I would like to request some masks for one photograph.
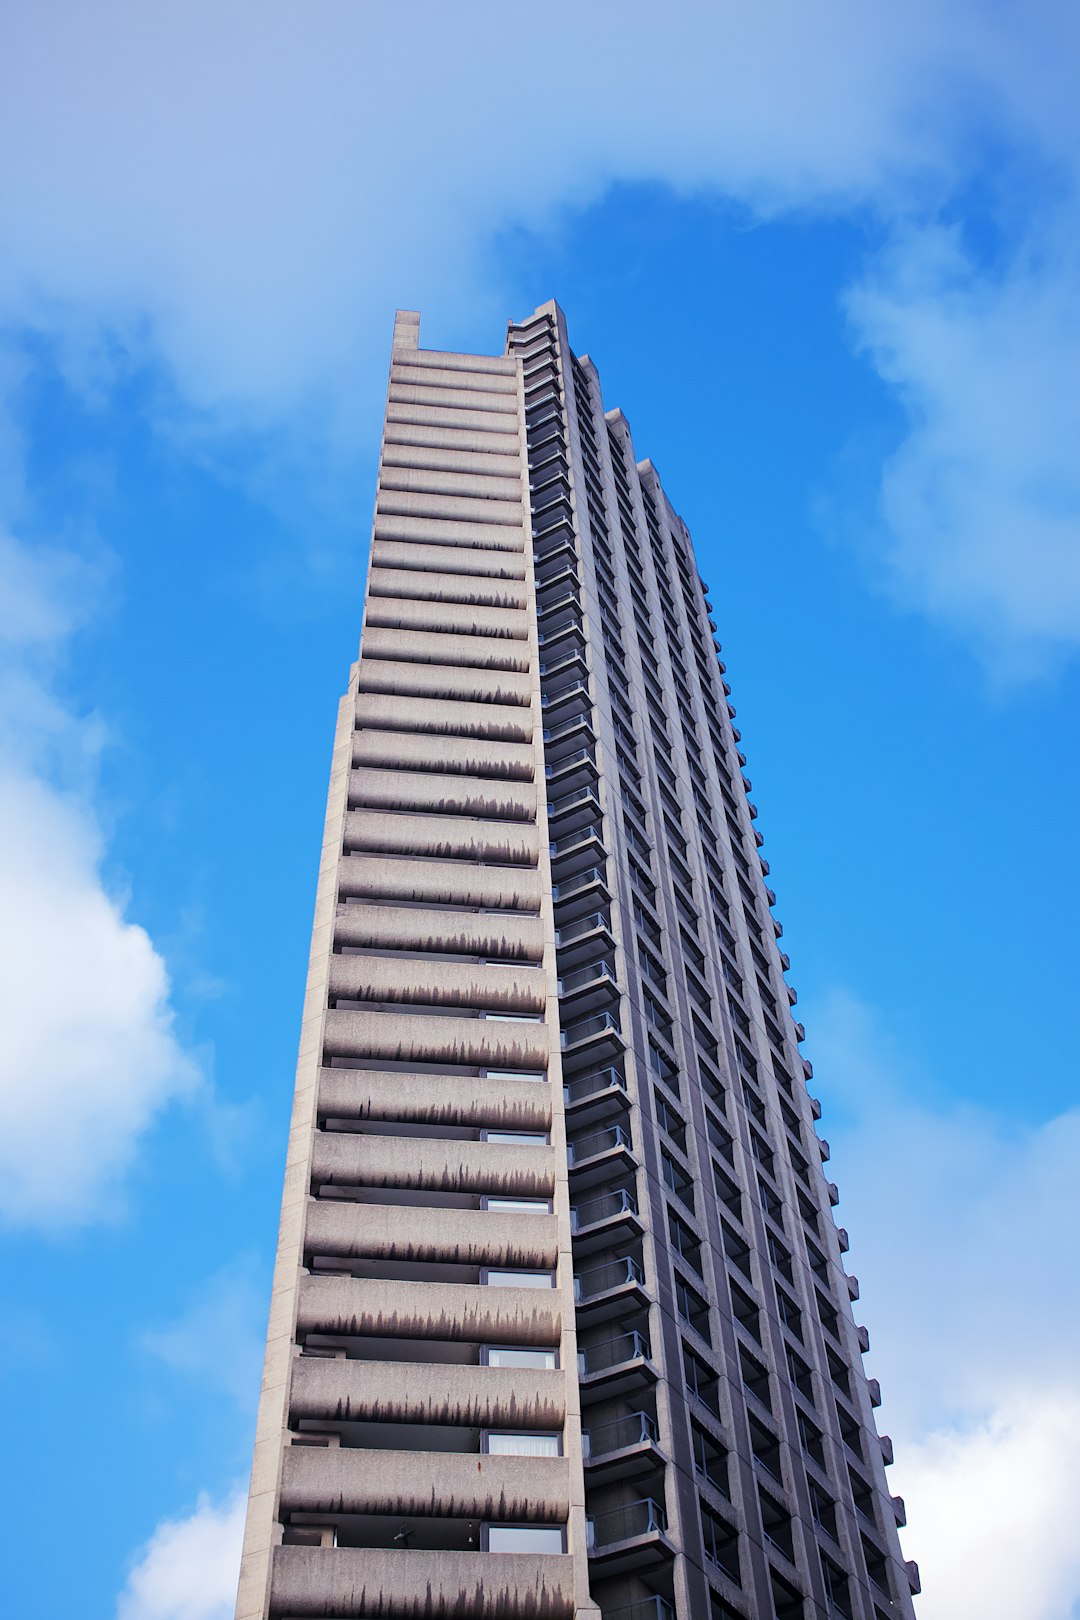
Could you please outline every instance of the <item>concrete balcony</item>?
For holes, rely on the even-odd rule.
[[[515,444],[504,449],[487,449],[488,437],[484,439],[485,449],[456,448],[452,443],[430,445],[412,442],[400,429],[391,426],[384,440],[379,477],[386,473],[395,476],[394,469],[417,478],[435,474],[464,476],[470,474],[479,475],[481,482],[494,477],[521,490],[519,447]],[[510,487],[501,492],[504,498],[510,498]]]
[[[517,704],[499,705],[488,702],[444,702],[434,705],[410,698],[362,691],[357,698],[356,711],[357,726],[362,727],[420,733],[432,739],[445,735],[501,741],[530,741],[533,729],[532,711]],[[437,753],[439,744],[429,744],[430,753]]]
[[[270,1604],[272,1616],[295,1616],[299,1619],[364,1616],[366,1620],[571,1620],[575,1612],[575,1563],[570,1556],[340,1548],[277,1547],[274,1551]]]
[[[359,690],[390,693],[412,697],[434,697],[450,700],[511,703],[525,706],[531,702],[532,685],[527,672],[467,668],[456,664],[416,663],[386,658],[368,658],[365,651],[359,671]]]
[[[589,1346],[579,1351],[578,1368],[582,1403],[609,1402],[617,1397],[628,1395],[656,1382],[658,1375],[647,1337],[635,1329]]]
[[[559,1292],[554,1289],[499,1287],[471,1284],[373,1280],[302,1275],[298,1295],[297,1330],[299,1334],[401,1338],[427,1338],[460,1342],[536,1346],[558,1346],[562,1327]]]
[[[554,1269],[558,1258],[558,1227],[555,1215],[531,1215],[485,1211],[362,1204],[317,1200],[306,1209],[305,1248],[308,1253],[334,1257],[426,1261],[474,1266],[487,1265],[539,1270]]]
[[[418,465],[413,452],[405,455],[391,448],[382,457],[379,474],[380,492],[398,491],[428,495],[445,495],[474,500],[482,499],[521,504],[522,480],[513,462],[507,463],[500,457],[474,457],[480,465],[472,469],[456,465],[445,465],[447,457],[441,457],[442,465]]]
[[[319,1078],[318,1110],[321,1120],[329,1117],[350,1120],[394,1121],[523,1130],[548,1130],[552,1115],[551,1089],[547,1083],[437,1074],[416,1075],[394,1072],[322,1069]],[[492,1144],[467,1144],[488,1147]]]
[[[411,856],[437,857],[516,866],[537,866],[539,842],[536,824],[460,816],[440,816],[364,809],[346,812],[343,844],[346,851]]]
[[[498,429],[485,434],[482,441],[469,428],[455,428],[426,421],[410,421],[411,417],[419,414],[404,407],[398,407],[402,416],[386,423],[382,432],[382,457],[385,461],[392,453],[397,459],[397,450],[389,449],[395,445],[408,445],[408,456],[417,450],[427,450],[440,458],[438,466],[448,452],[452,454],[510,455],[514,462],[504,462],[504,467],[520,465],[521,447],[516,428],[511,434]],[[483,442],[483,453],[475,449],[478,442]]]
[[[368,905],[342,905],[334,918],[335,949],[369,947],[480,956],[538,963],[542,960],[544,944],[543,927],[540,917],[445,911],[441,909]]]
[[[529,782],[534,780],[535,757],[531,744],[490,738],[480,739],[443,735],[436,738],[426,733],[385,731],[370,727],[354,733],[352,748],[352,763],[355,768],[378,767]]]
[[[383,597],[405,598],[429,602],[486,606],[490,607],[524,609],[527,601],[525,583],[515,580],[489,579],[479,575],[447,572],[441,573],[372,567],[369,575],[368,601]]]
[[[567,1143],[567,1159],[577,1202],[582,1189],[601,1183],[611,1183],[629,1176],[636,1168],[633,1144],[628,1128],[618,1124],[605,1127],[598,1131],[572,1137]]]
[[[545,1023],[514,1019],[461,1017],[332,1009],[325,1015],[324,1050],[327,1058],[371,1059],[532,1071],[545,1069],[549,1055],[549,1030]]]
[[[417,1002],[429,1005],[464,1006],[504,1012],[544,1012],[548,985],[547,974],[535,967],[434,961],[351,954],[332,956],[329,966],[329,996],[371,1002]]]
[[[554,1185],[557,1159],[551,1147],[498,1144],[457,1139],[447,1141],[427,1137],[372,1135],[319,1131],[315,1134],[312,1152],[312,1181],[345,1186],[414,1188],[435,1191],[550,1198]]]
[[[288,1447],[283,1454],[280,1505],[283,1514],[370,1514],[565,1523],[569,1512],[569,1466],[566,1457],[522,1457],[469,1453]]]
[[[523,531],[520,524],[495,525],[409,515],[378,513],[375,518],[374,535],[376,540],[394,540],[410,543],[439,544],[455,548],[493,549],[520,552],[522,548]]]
[[[501,550],[486,550],[477,546],[460,552],[451,547],[386,540],[379,540],[373,548],[372,561],[375,566],[389,570],[477,575],[492,579],[524,581],[527,573],[524,547],[518,553]],[[404,476],[432,477],[431,473],[404,474]],[[442,474],[443,479],[453,475]]]
[[[527,672],[529,667],[528,646],[482,639],[466,634],[432,634],[384,629],[369,625],[365,629],[361,668],[380,659],[511,672]]]
[[[542,882],[537,868],[507,869],[462,863],[356,856],[345,856],[339,865],[339,893],[342,898],[353,896],[387,904],[397,901],[417,901],[437,905],[460,905],[539,913]]]
[[[377,497],[377,512],[385,517],[396,515],[403,517],[430,517],[441,523],[498,523],[506,528],[521,522],[521,498],[509,502],[481,491],[464,494],[447,494],[439,489],[395,489],[392,485],[401,481],[391,473],[389,484],[380,479]]]
[[[349,807],[399,811],[413,810],[521,822],[535,822],[538,797],[533,783],[495,782],[485,778],[368,768],[350,773]]]
[[[565,1372],[550,1370],[404,1362],[332,1361],[302,1356],[293,1360],[290,1393],[290,1421],[392,1422],[431,1423],[483,1428],[521,1426],[539,1429],[562,1429],[565,1417]]]
[[[396,369],[390,383],[388,398],[391,407],[398,405],[435,407],[441,410],[455,410],[467,415],[470,423],[475,424],[477,416],[506,416],[506,431],[512,422],[516,425],[518,418],[516,386],[506,387],[504,378],[494,378],[490,388],[464,387],[457,377],[443,379],[433,367],[423,381],[402,381]],[[477,425],[477,431],[483,431],[483,423]]]
[[[460,604],[417,601],[399,597],[383,596],[369,599],[366,606],[365,623],[385,627],[498,637],[519,640],[527,639],[528,625],[525,610],[497,607],[472,607]],[[459,525],[445,525],[449,528],[463,527]]]

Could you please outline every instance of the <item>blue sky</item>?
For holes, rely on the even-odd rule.
[[[855,1263],[910,1521],[904,1548],[923,1565],[922,1620],[1070,1620],[1080,1605],[1080,1388],[1076,1377],[1077,1081],[1072,1005],[1080,604],[1078,117],[1070,80],[1079,26],[1065,4],[874,7],[830,0],[797,7],[672,6],[549,7],[544,28],[510,6],[325,6],[233,5],[11,8],[0,30],[0,605],[0,1001],[0,1200],[7,1285],[0,1363],[9,1391],[9,1524],[22,1551],[6,1580],[20,1620],[219,1620],[231,1613],[239,1503],[248,1461],[334,710],[356,643],[393,306],[420,307],[426,345],[498,350],[506,322],[554,295],[691,529],[717,612]],[[561,26],[574,49],[551,74]]]

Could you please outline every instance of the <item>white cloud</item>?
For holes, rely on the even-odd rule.
[[[223,1391],[246,1410],[258,1397],[268,1296],[256,1262],[243,1256],[210,1277],[184,1313],[172,1323],[142,1333],[142,1346],[174,1370],[193,1376]]]
[[[829,1129],[845,1224],[849,1220],[863,1296],[856,1313],[870,1325],[874,1347],[867,1366],[882,1380],[885,1422],[897,1445],[891,1486],[907,1499],[909,1522],[904,1544],[923,1572],[920,1620],[1064,1620],[1080,1597],[1080,1555],[1073,1527],[1080,1512],[1080,1385],[1074,1357],[1080,1326],[1080,1293],[1075,1284],[1075,1234],[1080,1228],[1080,1109],[1026,1128],[986,1108],[954,1105],[938,1109],[917,1099],[930,1088],[866,1009],[850,996],[837,994],[814,1017],[821,1092],[842,1108],[843,1122]]]
[[[139,1554],[117,1605],[117,1620],[231,1620],[235,1602],[247,1494],[238,1486],[218,1505],[205,1494],[199,1496],[195,1510],[186,1518],[163,1521]]]
[[[1030,248],[1002,270],[980,271],[960,246],[959,231],[928,228],[905,233],[848,301],[854,325],[878,370],[902,398],[910,418],[909,434],[884,471],[881,505],[893,582],[908,602],[964,629],[1011,672],[1040,667],[1057,650],[1080,637],[1080,389],[1080,260],[1047,246],[1034,263]]]
[[[6,19],[9,77],[0,106],[1,307],[10,319],[62,334],[69,362],[86,376],[109,350],[102,333],[165,363],[185,403],[210,410],[215,425],[300,423],[304,404],[339,430],[377,403],[368,378],[384,371],[390,307],[412,303],[465,341],[496,344],[505,312],[487,251],[494,234],[512,225],[544,229],[620,180],[653,180],[734,197],[757,213],[871,210],[900,236],[852,304],[862,344],[911,409],[911,429],[884,477],[882,542],[904,599],[1021,661],[1080,637],[1077,494],[1068,456],[1076,430],[1068,378],[1080,327],[1080,285],[1048,241],[1074,239],[1080,220],[1079,125],[1071,68],[1080,49],[1079,15],[1059,0],[1034,0],[1021,11],[984,0],[871,8],[852,0],[780,8],[683,0],[657,29],[654,8],[631,0],[551,1],[540,37],[497,0],[450,8],[431,0],[365,5],[326,0],[315,13],[275,0],[138,7],[125,0],[14,9]],[[1008,244],[1004,274],[946,262],[937,221],[943,208],[962,209],[974,189],[990,229]]]
[[[190,1091],[198,1073],[174,1035],[166,968],[144,929],[125,918],[125,902],[107,889],[102,878],[103,842],[91,808],[92,764],[103,733],[97,720],[73,714],[56,694],[51,674],[61,648],[95,595],[97,575],[82,559],[57,547],[33,550],[3,536],[0,551],[0,889],[4,896],[0,923],[0,1221],[50,1230],[70,1227],[115,1211],[119,1184],[151,1119],[169,1098]]]

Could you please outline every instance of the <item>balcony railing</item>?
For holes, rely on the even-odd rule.
[[[545,774],[548,779],[552,779],[577,767],[587,764],[595,768],[594,752],[592,748],[582,748],[571,752],[555,764],[545,766]]]
[[[587,1544],[590,1552],[648,1535],[666,1534],[667,1528],[666,1512],[662,1505],[650,1497],[598,1515],[588,1522]]]
[[[551,842],[549,847],[552,856],[562,855],[592,839],[602,842],[603,836],[602,824],[593,823],[575,829],[560,839]]]
[[[564,1086],[564,1101],[567,1106],[571,1106],[612,1088],[617,1088],[626,1093],[626,1077],[611,1065],[601,1069],[592,1071],[567,1082]]]
[[[647,1337],[636,1329],[582,1350],[578,1352],[579,1376],[583,1378],[621,1366],[636,1360],[650,1361],[651,1357],[651,1346]]]
[[[607,1611],[603,1620],[676,1620],[676,1612],[672,1604],[660,1595],[656,1595],[638,1601],[627,1607]]]
[[[612,1150],[619,1148],[632,1149],[632,1141],[627,1131],[620,1126],[612,1126],[576,1140],[569,1141],[567,1145],[567,1157],[570,1165],[578,1164]]]
[[[644,1286],[644,1274],[641,1266],[632,1256],[624,1256],[578,1274],[574,1278],[574,1295],[576,1301],[584,1302],[629,1284]]]
[[[559,796],[555,801],[549,801],[547,806],[549,815],[560,815],[571,809],[576,805],[590,799],[597,802],[595,790],[590,784]]]
[[[620,1027],[617,1017],[609,1012],[602,1012],[569,1025],[566,1029],[560,1032],[560,1044],[565,1051],[595,1038],[608,1034],[620,1035]]]
[[[575,920],[556,931],[556,945],[564,946],[587,934],[601,929],[610,931],[611,925],[609,914],[595,911]]]
[[[605,959],[587,965],[565,975],[558,980],[558,995],[568,995],[596,980],[605,977],[615,980],[615,970],[614,963]]]
[[[628,1189],[619,1188],[571,1207],[571,1227],[576,1231],[625,1214],[638,1214],[638,1205],[635,1197]]]
[[[588,1460],[636,1445],[658,1444],[658,1431],[656,1421],[646,1412],[637,1412],[582,1432],[583,1455]]]

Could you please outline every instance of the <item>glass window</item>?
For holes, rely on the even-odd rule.
[[[545,1433],[486,1431],[483,1437],[483,1450],[490,1454],[518,1456],[559,1456],[561,1452],[561,1437],[557,1432]]]
[[[543,1199],[520,1198],[489,1196],[482,1199],[483,1209],[493,1211],[519,1213],[550,1213],[552,1208],[551,1201]]]
[[[564,1552],[564,1531],[562,1527],[527,1525],[484,1525],[483,1530],[483,1543],[491,1552],[521,1552],[558,1554]]]
[[[482,1349],[481,1362],[487,1366],[538,1369],[553,1369],[557,1367],[557,1353],[555,1349],[487,1346]]]
[[[501,1286],[550,1289],[555,1287],[555,1273],[551,1271],[514,1270],[504,1269],[486,1269],[481,1272],[481,1282],[488,1286]]]
[[[486,1130],[481,1133],[483,1141],[506,1145],[547,1145],[548,1141],[547,1133],[540,1132]]]

